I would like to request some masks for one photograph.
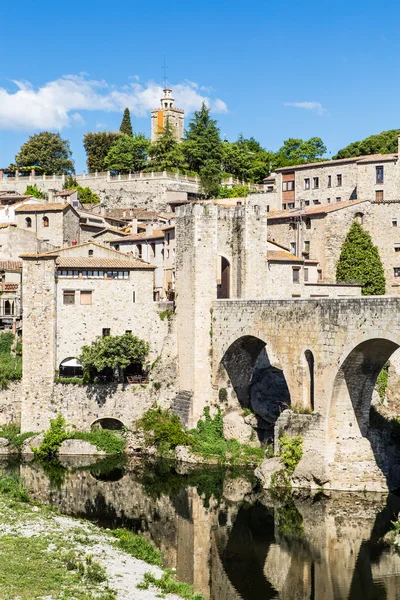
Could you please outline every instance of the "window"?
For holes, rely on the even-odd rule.
[[[322,269],[318,269],[317,271],[318,277],[318,281],[322,281]]]
[[[151,246],[152,255],[153,259],[156,255],[156,246],[154,242],[153,242],[149,245]]]
[[[304,181],[304,189],[308,190],[309,188],[310,190],[310,178],[305,178]]]
[[[294,222],[290,222],[289,224],[289,228],[292,230],[296,230],[296,223]]]
[[[338,187],[342,186],[342,175],[340,174],[339,173],[336,177],[336,184]]]
[[[290,253],[295,256],[296,254],[296,244],[295,242],[291,242],[290,245]]]
[[[114,248],[115,248],[116,251],[119,251],[120,249],[120,245],[119,244],[115,244]]]
[[[362,225],[363,223],[363,213],[358,212],[355,216],[355,220],[358,224]]]
[[[394,277],[400,277],[400,267],[395,267],[394,270]]]
[[[319,177],[314,177],[313,180],[313,188],[315,189],[319,189]]]
[[[395,253],[400,252],[400,244],[394,244],[394,251],[397,252]]]
[[[25,224],[27,228],[31,228],[32,226],[32,219],[30,217],[26,217],[25,222]]]
[[[308,268],[304,268],[304,282],[308,282],[309,280],[309,270]]]
[[[293,191],[295,187],[295,182],[293,181],[288,181],[287,184],[287,190],[289,191]]]
[[[286,204],[282,204],[282,209],[285,210],[286,210]]]
[[[63,290],[63,304],[66,305],[71,305],[75,304],[75,291],[73,290]]]
[[[384,182],[384,167],[382,166],[377,166],[376,169],[376,184],[383,184]]]
[[[125,333],[128,334],[132,334],[132,330],[126,330]]]
[[[306,206],[309,206],[310,205],[310,201],[308,200],[306,200],[305,203]]]
[[[133,291],[132,294],[132,302],[135,303],[136,303],[136,291]]]
[[[375,201],[378,202],[382,202],[384,199],[384,195],[383,190],[377,190],[375,193]]]
[[[83,305],[91,305],[92,303],[92,291],[81,291],[80,296],[80,304]]]
[[[49,227],[49,218],[47,216],[43,216],[43,220],[42,218],[43,223],[43,227]]]
[[[103,337],[110,336],[110,328],[103,328],[102,331],[102,335]]]
[[[331,175],[328,175],[328,180],[327,187],[329,187],[330,189],[331,185],[331,179],[332,179]]]
[[[397,219],[392,219],[392,227],[397,227]]]
[[[336,202],[341,202],[341,197],[336,197]]]
[[[304,241],[304,246],[303,253],[308,254],[310,253],[310,241]]]
[[[138,258],[142,259],[142,246],[143,245],[139,244],[137,246],[137,254]]]
[[[331,203],[331,198],[327,198],[327,203],[331,204],[329,203]]]
[[[293,203],[288,203],[288,209],[293,209],[295,208],[295,204]]]
[[[298,267],[292,269],[292,281],[297,284],[300,283],[300,268]]]
[[[282,191],[286,192],[287,190],[287,182],[283,182],[282,185]]]
[[[89,249],[88,252],[88,256],[93,256],[93,249]]]
[[[305,222],[306,226],[306,229],[311,229],[311,219],[309,218],[307,218]]]
[[[314,199],[313,202],[314,205],[319,205],[320,203],[321,202],[317,199]]]

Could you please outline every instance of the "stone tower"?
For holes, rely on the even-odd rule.
[[[163,131],[167,118],[172,127],[176,140],[179,141],[184,137],[184,110],[175,108],[171,89],[167,87],[163,91],[165,95],[161,99],[161,109],[156,109],[152,110],[151,123],[151,140],[152,142],[156,141],[159,135]]]
[[[189,426],[194,426],[202,415],[204,407],[212,403],[215,393],[212,380],[212,346],[213,342],[212,321],[213,303],[219,298],[261,299],[267,296],[268,263],[266,259],[267,227],[266,213],[261,206],[241,206],[233,208],[225,208],[207,204],[191,204],[179,207],[176,213],[176,303],[179,365],[179,391],[176,408],[181,415],[179,403],[190,401],[190,408],[185,420]],[[221,265],[228,265],[227,279],[229,283],[225,288],[225,294],[218,296],[218,282],[221,276]]]

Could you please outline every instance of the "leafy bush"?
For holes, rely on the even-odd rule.
[[[65,384],[82,385],[85,383],[84,378],[72,377],[66,378],[68,377],[63,377],[59,378],[55,378],[55,383]]]
[[[217,198],[228,198],[247,197],[250,191],[248,186],[234,186],[230,188],[220,185],[218,189]]]
[[[293,473],[297,465],[300,461],[303,453],[303,440],[300,435],[291,437],[285,434],[279,439],[280,451],[280,460],[285,468],[286,472],[290,475]]]
[[[14,356],[11,351],[14,341],[14,336],[12,332],[0,333],[0,387],[3,389],[7,388],[10,382],[20,380],[22,377],[22,354],[20,341],[16,343],[16,355]]]
[[[389,360],[384,366],[380,372],[377,379],[376,385],[376,389],[378,392],[381,402],[385,401],[386,393],[386,389],[388,384],[389,370],[390,362],[389,364]]]
[[[173,309],[169,308],[160,312],[159,315],[160,318],[163,322],[166,318],[170,322],[172,318],[174,313]]]
[[[218,395],[220,403],[221,402],[226,402],[228,398],[228,393],[226,389],[227,388],[220,388],[219,391]]]
[[[0,428],[0,437],[8,439],[13,447],[20,450],[25,440],[35,435],[35,433],[31,432],[20,433],[20,426],[15,423],[11,423],[5,425]]]
[[[126,440],[123,436],[119,435],[112,431],[105,429],[100,429],[90,432],[75,432],[67,436],[71,439],[78,439],[86,441],[96,446],[97,449],[105,452],[109,455],[121,454],[124,450],[126,445]]]
[[[24,502],[30,502],[30,499],[22,481],[18,476],[12,476],[0,475],[0,493],[6,494],[12,498],[12,499]]]
[[[60,413],[55,419],[50,420],[50,427],[44,436],[43,441],[40,447],[33,450],[38,459],[50,460],[57,458],[61,443],[72,436],[66,430],[66,422]]]
[[[189,436],[183,429],[179,417],[168,410],[164,410],[159,407],[153,409],[149,409],[138,422],[137,424],[145,433],[146,443],[150,446],[154,445],[162,454],[180,445],[187,445],[189,442]]]
[[[43,193],[37,188],[36,184],[32,185],[28,185],[25,191],[25,195],[32,196],[38,199],[42,199],[45,197]]]
[[[151,543],[141,536],[136,534],[131,531],[124,529],[115,529],[111,533],[118,541],[118,546],[125,552],[136,558],[144,561],[150,564],[161,566],[162,564],[162,553],[155,548]]]

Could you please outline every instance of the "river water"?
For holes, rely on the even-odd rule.
[[[320,492],[312,494],[298,492],[277,497],[260,489],[250,473],[208,468],[190,470],[164,462],[149,462],[132,459],[124,461],[101,461],[95,465],[87,465],[88,458],[78,457],[68,462],[66,469],[42,469],[36,462],[2,463],[2,471],[18,472],[34,499],[55,506],[64,514],[83,517],[109,528],[124,526],[142,534],[164,553],[167,566],[175,568],[179,579],[189,582],[209,600],[400,600],[400,555],[381,540],[400,511],[400,497],[394,494]]]

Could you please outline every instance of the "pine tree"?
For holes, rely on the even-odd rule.
[[[168,171],[175,170],[186,171],[188,167],[185,158],[182,147],[182,143],[177,141],[174,136],[173,128],[170,123],[169,119],[167,118],[163,131],[159,134],[157,139],[151,146],[149,151],[150,161],[150,167],[156,171]]]
[[[357,282],[362,285],[362,295],[380,295],[385,294],[385,279],[384,272],[378,249],[373,243],[370,234],[365,231],[358,222],[354,222],[351,227],[342,246],[340,257],[337,266],[336,273],[337,281],[346,283]]]
[[[121,133],[132,137],[133,133],[131,121],[130,112],[128,108],[125,108],[123,115],[122,121],[120,127],[120,131]]]

